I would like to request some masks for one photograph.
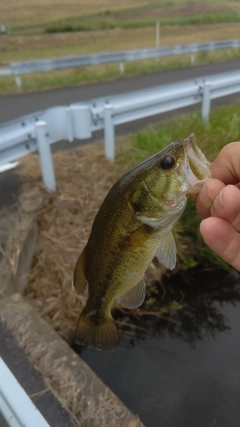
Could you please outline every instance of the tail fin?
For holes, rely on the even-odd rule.
[[[111,350],[119,346],[120,341],[118,332],[116,326],[114,322],[111,318],[98,318],[94,317],[94,320],[85,314],[81,313],[78,322],[74,338],[74,341],[78,344],[96,348],[100,350]]]

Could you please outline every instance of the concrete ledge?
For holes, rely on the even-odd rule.
[[[16,293],[11,296],[0,301],[0,320],[12,334],[20,347],[24,350],[30,361],[39,369],[46,380],[56,393],[63,404],[77,419],[80,427],[101,427],[105,426],[144,427],[138,418],[133,415],[130,411],[96,375],[88,366],[51,327],[35,312],[34,308],[29,305],[19,293]]]

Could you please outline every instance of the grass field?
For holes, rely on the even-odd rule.
[[[158,18],[161,24],[160,45],[167,46],[225,39],[239,38],[240,0],[217,0],[213,2],[205,1],[199,2],[195,0],[170,0],[162,1],[136,0],[130,3],[125,0],[117,3],[109,0],[104,0],[100,3],[95,0],[85,2],[78,0],[62,3],[57,0],[44,0],[40,2],[33,0],[21,0],[16,4],[11,0],[0,3],[0,16],[1,22],[8,22],[11,29],[10,35],[0,35],[0,67],[16,61],[86,54],[98,52],[123,50],[155,47],[155,23]],[[64,85],[81,83],[119,77],[118,64],[97,67],[60,71],[24,76],[22,80],[22,91],[45,89]],[[126,64],[125,76],[156,71],[166,68],[175,68],[189,65],[190,61],[188,57],[176,57],[155,61],[146,61],[139,63]],[[223,60],[239,56],[239,50],[234,50],[230,52],[215,52],[197,56],[196,63]],[[7,93],[13,93],[17,91],[14,80],[10,78],[0,78],[0,94]],[[60,32],[68,29],[64,26],[71,26],[71,31]],[[47,33],[51,27],[54,33]],[[72,31],[76,29],[83,31]]]
[[[122,27],[126,28],[139,26],[144,27],[151,24],[157,19],[161,19],[162,23],[176,23],[189,24],[209,22],[224,22],[229,21],[234,22],[240,12],[240,5],[239,0],[215,0],[212,2],[205,0],[200,2],[196,0],[135,0],[131,2],[124,0],[117,2],[110,0],[103,0],[100,2],[96,0],[89,0],[88,2],[81,0],[71,0],[66,2],[62,2],[58,0],[44,0],[40,2],[36,0],[20,0],[16,3],[14,0],[0,2],[0,14],[2,22],[8,22],[13,31],[27,30],[34,31],[44,31],[48,25],[56,26],[67,25],[79,26],[79,29],[98,29]]]
[[[155,47],[155,28],[144,28],[142,29],[134,29],[124,30],[122,29],[86,32],[78,32],[51,34],[40,34],[29,36],[4,36],[0,37],[0,66],[15,61],[27,60],[60,56],[78,55],[107,51],[113,51],[131,49]],[[233,39],[239,37],[240,23],[228,23],[226,24],[207,24],[196,26],[168,26],[161,29],[160,41],[160,45],[167,46],[225,39]]]
[[[84,16],[98,12],[103,12],[110,9],[111,11],[125,9],[131,9],[132,7],[131,3],[126,0],[121,0],[121,2],[116,2],[112,0],[103,0],[100,2],[97,0],[91,0],[87,1],[83,0],[69,0],[64,2],[57,0],[17,0],[17,4],[15,0],[9,0],[0,2],[0,11],[1,21],[9,23],[12,28],[14,28],[18,26],[22,28],[32,26],[41,25],[54,21],[52,20],[64,19],[67,17]],[[151,4],[152,2],[148,0],[134,0],[134,6],[139,7]]]
[[[45,27],[45,31],[49,32],[70,31],[88,31],[100,29],[117,29],[115,28],[129,29],[151,27],[155,26],[156,19],[160,20],[162,26],[171,25],[195,25],[212,23],[231,22],[240,22],[240,13],[239,4],[234,3],[227,6],[221,2],[198,2],[194,1],[190,2],[182,1],[181,4],[174,4],[174,2],[164,3],[159,2],[141,7],[135,7],[131,9],[112,11],[107,11],[85,16],[77,16],[52,22]]]

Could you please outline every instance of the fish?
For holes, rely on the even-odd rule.
[[[112,306],[116,302],[129,309],[141,306],[146,296],[146,286],[144,274],[155,256],[162,265],[171,270],[175,267],[177,251],[172,229],[180,217],[186,205],[189,194],[197,194],[206,180],[211,177],[209,168],[210,164],[198,146],[193,133],[188,138],[171,143],[160,151],[136,166],[122,176],[112,187],[100,207],[93,222],[90,235],[86,245],[77,261],[74,272],[73,282],[75,290],[82,294],[88,286],[88,298],[85,306],[79,316],[74,338],[76,344],[109,351],[119,346],[120,339],[116,324],[113,319],[111,313]]]

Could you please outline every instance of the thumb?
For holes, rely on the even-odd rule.
[[[216,253],[224,260],[239,271],[240,271],[240,235],[228,222],[221,218],[215,217],[208,217],[201,222],[200,227],[200,231],[206,244]]]
[[[223,148],[218,155],[211,165],[210,168],[213,178],[217,178],[225,184],[235,184],[239,183],[240,179],[240,142],[233,142],[223,147]]]

